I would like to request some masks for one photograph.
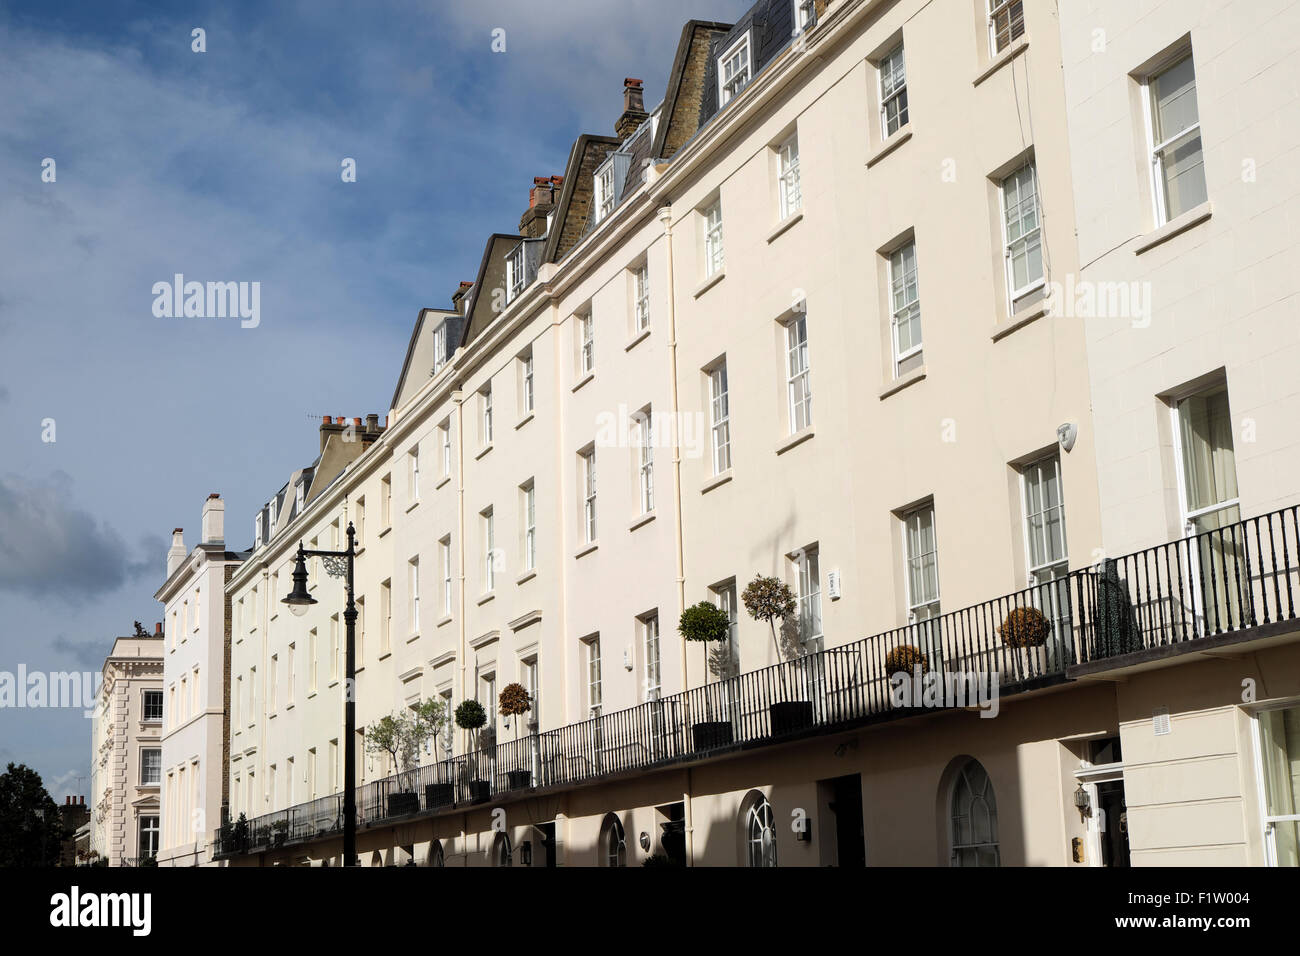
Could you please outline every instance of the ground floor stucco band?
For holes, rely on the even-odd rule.
[[[997,718],[981,718],[975,710],[938,712],[740,753],[698,764],[362,830],[357,841],[362,865],[567,866],[641,865],[648,857],[680,854],[683,793],[691,794],[695,866],[925,866],[1260,865],[1289,862],[1286,836],[1269,835],[1265,772],[1260,760],[1260,715],[1300,707],[1300,632],[1242,644],[1232,656],[1181,657],[1117,677],[1080,681],[1005,701]],[[231,858],[230,865],[339,865],[342,844],[336,839]],[[1293,774],[1300,766],[1300,751],[1289,755]]]

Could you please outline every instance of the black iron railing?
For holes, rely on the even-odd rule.
[[[653,701],[558,728],[499,743],[362,785],[356,793],[359,827],[458,806],[482,803],[520,791],[566,787],[615,774],[649,770],[737,748],[914,712],[924,701],[903,695],[905,683],[915,690],[925,681],[964,691],[961,698],[943,697],[938,706],[971,706],[992,679],[1000,696],[1065,681],[1068,667],[1295,619],[1300,592],[1300,531],[1294,506],[1114,559],[992,600]],[[257,851],[321,838],[342,830],[342,797],[336,794],[220,829],[215,850],[218,855]]]

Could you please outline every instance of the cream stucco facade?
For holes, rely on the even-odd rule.
[[[224,831],[219,855],[233,864],[338,863],[342,743],[342,588],[317,559],[309,567],[315,605],[296,618],[282,604],[296,547],[341,548],[349,521],[357,527],[357,727],[426,698],[477,699],[494,715],[495,747],[476,749],[465,732],[449,728],[425,748],[416,813],[394,813],[383,761],[360,756],[360,859],[367,864],[601,865],[667,856],[699,865],[1266,863],[1270,858],[1255,712],[1297,700],[1292,563],[1275,555],[1245,579],[1264,621],[1237,616],[1170,649],[1163,612],[1183,620],[1166,578],[1158,602],[1144,600],[1130,560],[1109,576],[1104,561],[1181,538],[1176,479],[1154,467],[1169,439],[1169,389],[1213,372],[1226,332],[1190,341],[1158,306],[1189,267],[1169,251],[1194,229],[1141,253],[1110,251],[1155,227],[1112,209],[1141,191],[1124,180],[1146,161],[1103,104],[1130,106],[1130,72],[1194,27],[1164,3],[1165,25],[1125,28],[1117,5],[1107,53],[1089,61],[1081,49],[1096,11],[1001,3],[991,25],[985,0],[822,3],[798,36],[774,45],[749,15],[706,46],[719,74],[748,49],[749,83],[732,86],[709,70],[694,88],[689,24],[665,102],[604,149],[636,163],[639,135],[670,143],[687,89],[700,95],[702,123],[585,221],[576,242],[564,239],[585,183],[596,211],[607,194],[578,141],[532,278],[520,236],[492,236],[477,279],[450,310],[422,311],[386,427],[336,470],[323,463],[347,436],[323,429],[321,459],[299,505],[281,507],[227,587],[231,608],[229,812],[253,823],[238,845]],[[1294,347],[1293,303],[1269,298],[1239,354],[1264,446],[1239,458],[1244,517],[1293,507],[1267,528],[1295,547],[1294,425],[1284,420],[1295,377],[1261,374]],[[967,708],[903,715],[883,702],[886,653],[906,645],[944,668],[1004,674],[996,719]],[[1060,314],[1057,286],[1129,276],[1157,285],[1155,320],[1140,333]],[[755,573],[785,580],[798,598],[797,661],[780,666],[768,627],[737,606]],[[681,610],[702,600],[733,610],[732,670],[719,673],[676,635]],[[794,679],[816,718],[783,735],[767,705],[788,702]],[[496,715],[496,693],[522,682],[538,703],[526,720]],[[1011,609],[1044,621],[1038,647],[1014,649]],[[1107,588],[1122,586],[1139,641],[1105,608]],[[1191,321],[1208,328],[1231,278],[1213,296],[1200,295]],[[490,795],[440,796],[487,768]],[[1271,245],[1254,259],[1272,288],[1285,281]],[[1109,130],[1117,169],[1099,177],[1093,155]],[[725,712],[722,745],[691,734]],[[448,322],[460,338],[430,360],[430,344]],[[763,0],[767,24],[805,5]],[[1271,237],[1291,244],[1279,195]],[[1213,179],[1208,239],[1224,220]],[[897,108],[904,59],[907,115]]]

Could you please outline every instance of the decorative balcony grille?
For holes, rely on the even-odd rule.
[[[1069,667],[1114,659],[1118,668],[1134,655],[1295,620],[1300,590],[1299,505],[1113,559],[1042,584],[846,644],[563,727],[502,742],[360,786],[357,791],[358,828],[506,797],[519,791],[558,789],[618,774],[649,771],[735,749],[816,734],[914,713],[915,707],[895,706],[889,662],[909,660],[940,686],[962,686],[969,675],[996,675],[1000,696],[1067,681]],[[220,857],[310,841],[342,832],[342,794],[336,794],[250,820],[244,829],[228,823],[217,832],[214,850]]]

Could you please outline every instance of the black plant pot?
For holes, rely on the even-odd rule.
[[[427,809],[451,805],[454,801],[454,783],[435,783],[426,785],[425,790],[425,803]]]
[[[531,771],[525,770],[507,771],[507,781],[509,790],[525,789],[531,786]]]
[[[813,709],[811,701],[789,701],[770,704],[769,708],[772,734],[778,736],[808,729],[813,726]]]
[[[484,780],[473,780],[468,782],[468,787],[471,801],[475,803],[485,802],[489,800],[491,796],[491,787],[489,782]]]
[[[419,812],[419,801],[418,794],[414,792],[390,793],[387,799],[387,815],[390,817],[404,815]]]
[[[699,751],[713,749],[729,745],[733,742],[733,729],[730,722],[722,721],[696,723],[692,727],[692,734],[694,750]]]

